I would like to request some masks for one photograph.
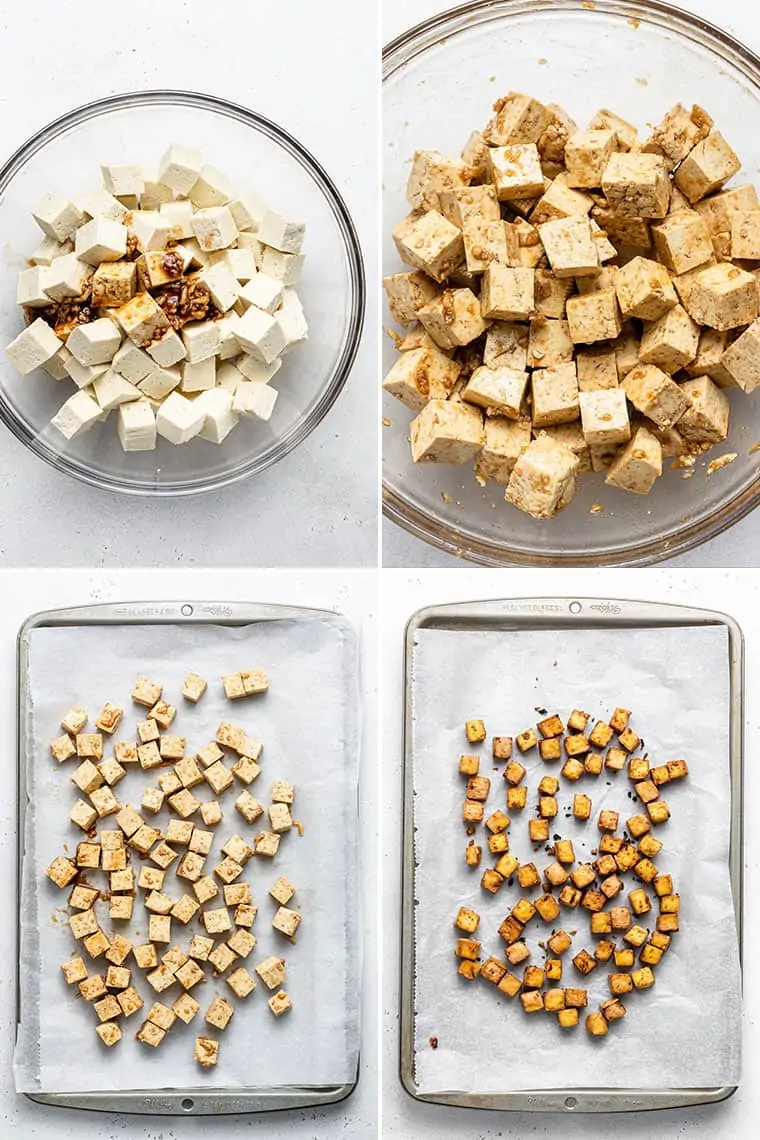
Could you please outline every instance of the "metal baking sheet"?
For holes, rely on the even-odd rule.
[[[622,1088],[580,1087],[527,1091],[460,1091],[425,1093],[417,1084],[415,1074],[415,951],[416,943],[415,868],[418,857],[413,816],[414,790],[413,709],[413,653],[419,631],[480,632],[549,631],[561,638],[576,630],[655,630],[659,628],[693,628],[720,627],[726,632],[729,712],[730,830],[729,871],[740,958],[742,942],[742,754],[743,723],[743,638],[737,623],[724,614],[678,606],[595,598],[549,598],[486,601],[449,605],[422,610],[413,615],[407,627],[405,668],[404,835],[400,1076],[407,1091],[418,1099],[455,1106],[527,1111],[582,1112],[641,1111],[716,1102],[731,1096],[737,1086],[686,1088]]]
[[[347,621],[330,612],[292,607],[242,603],[164,602],[82,607],[36,615],[26,622],[19,635],[19,731],[18,806],[19,900],[29,899],[30,871],[42,859],[47,866],[50,842],[36,827],[35,803],[50,802],[50,794],[34,794],[42,763],[47,774],[51,692],[40,692],[41,661],[58,649],[66,662],[60,683],[62,702],[117,700],[126,706],[124,739],[130,739],[134,720],[127,697],[135,672],[151,673],[151,661],[172,694],[190,668],[203,673],[205,648],[210,689],[199,705],[189,707],[183,718],[191,743],[199,735],[211,739],[220,718],[249,727],[258,719],[266,748],[261,779],[293,778],[306,835],[270,867],[249,872],[257,904],[277,874],[286,873],[303,889],[305,918],[311,911],[313,931],[293,951],[290,976],[295,1013],[303,1012],[283,1036],[272,1037],[266,1058],[259,1053],[271,1028],[263,987],[250,1000],[262,1008],[242,1010],[234,1039],[223,1033],[219,1068],[201,1076],[195,1066],[175,1057],[168,1088],[162,1088],[140,1053],[131,1061],[122,1048],[140,1048],[128,1039],[111,1051],[95,1050],[84,1089],[79,1089],[64,1061],[57,1069],[59,1050],[44,1045],[60,1038],[61,1026],[47,1018],[39,1000],[51,972],[28,968],[50,956],[51,931],[42,929],[59,900],[40,889],[40,906],[25,905],[19,929],[17,1056],[22,1090],[34,1100],[62,1106],[159,1114],[236,1114],[328,1104],[345,1098],[354,1089],[358,1073],[360,977],[356,869],[359,721],[355,636]],[[270,710],[249,701],[227,706],[216,697],[219,673],[254,658],[271,671]],[[318,723],[323,705],[327,739],[320,739],[321,765],[315,765],[309,725]],[[321,947],[332,944],[336,930],[345,931],[332,946],[340,975],[337,985],[329,973]],[[220,833],[246,830],[228,803]],[[264,921],[255,958],[277,951]],[[97,692],[99,675],[91,660],[99,661],[109,687],[117,680],[119,696]],[[202,1030],[194,1023],[182,1030],[182,1050],[191,1055],[193,1037]],[[321,1039],[326,1063],[310,1063],[312,1043]],[[292,1064],[301,1049],[312,1079],[297,1080],[301,1063]],[[224,1082],[224,1052],[235,1040],[228,1081]],[[323,833],[330,819],[340,821],[338,841]],[[77,838],[63,826],[53,846]],[[46,1056],[44,1083],[29,1078],[43,1063]],[[65,957],[72,945],[63,932],[61,956]],[[106,1069],[115,1055],[122,1072]],[[89,657],[78,669],[76,649]],[[123,1082],[124,1063],[129,1064],[130,1084]],[[268,740],[271,746],[269,773],[265,766]],[[333,779],[326,781],[319,774],[332,771]]]

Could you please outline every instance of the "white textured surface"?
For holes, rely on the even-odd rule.
[[[0,565],[375,565],[376,553],[376,241],[376,24],[363,4],[333,0],[329,23],[319,5],[304,3],[271,4],[256,0],[230,7],[186,0],[162,4],[136,0],[117,18],[104,18],[103,7],[89,0],[63,0],[55,6],[55,26],[77,33],[76,65],[62,66],[60,34],[40,34],[52,14],[46,0],[3,5],[0,20],[5,65],[0,114],[3,159],[12,153],[28,136],[65,111],[96,98],[127,90],[183,86],[208,92],[251,107],[282,124],[310,150],[331,175],[351,212],[362,242],[368,285],[367,326],[353,372],[337,404],[308,440],[276,466],[247,482],[201,498],[159,502],[122,497],[86,486],[47,467],[3,429],[0,451]],[[32,56],[35,80],[28,82]],[[256,66],[240,63],[251,56]],[[236,54],[235,45],[249,45]]]
[[[11,1054],[15,1030],[15,920],[4,923],[0,935],[0,956],[7,966],[0,979],[0,1136],[25,1140],[115,1140],[195,1140],[196,1136],[232,1140],[260,1132],[275,1140],[311,1140],[316,1137],[358,1140],[375,1135],[377,1100],[375,1077],[377,1062],[377,960],[375,912],[376,777],[374,700],[376,687],[375,604],[375,573],[357,572],[344,584],[330,572],[226,572],[223,578],[213,571],[167,571],[158,579],[149,571],[30,571],[24,573],[0,570],[0,595],[5,600],[0,615],[0,714],[7,794],[0,798],[0,910],[11,917],[15,912],[16,851],[14,785],[15,749],[16,633],[25,617],[42,609],[99,602],[146,600],[240,600],[288,603],[339,610],[353,624],[360,637],[360,679],[363,696],[363,748],[360,793],[362,844],[359,891],[362,901],[364,972],[361,1076],[357,1092],[341,1105],[269,1115],[265,1120],[240,1117],[185,1119],[110,1115],[58,1109],[38,1105],[12,1092]]]
[[[384,806],[381,894],[384,901],[382,954],[384,965],[383,1006],[383,1135],[418,1140],[496,1140],[561,1137],[565,1140],[604,1140],[613,1133],[621,1140],[748,1140],[756,1135],[760,1093],[752,1077],[760,1060],[760,1028],[756,1020],[760,991],[756,975],[750,968],[745,974],[744,1084],[731,1100],[715,1106],[656,1114],[644,1113],[611,1117],[499,1113],[452,1109],[418,1103],[404,1092],[398,1079],[398,998],[402,759],[401,755],[403,629],[412,613],[423,606],[490,597],[525,597],[579,594],[660,601],[728,611],[739,621],[747,642],[745,748],[745,809],[748,820],[760,789],[760,775],[752,762],[760,742],[760,649],[760,585],[755,574],[732,571],[599,570],[592,575],[581,571],[497,571],[466,569],[456,576],[437,570],[424,575],[390,571],[384,574],[382,689],[384,693],[382,799]],[[749,827],[745,842],[745,942],[748,963],[760,932],[760,914],[752,904],[760,879],[760,836]]]
[[[684,567],[756,566],[760,560],[760,538],[756,514],[742,521],[712,541],[692,551],[667,561],[664,565]],[[384,519],[382,527],[382,565],[396,567],[463,567],[468,565],[466,561],[439,550],[416,538]],[[760,11],[743,0],[681,0],[680,6],[722,27],[760,53]],[[457,7],[460,0],[383,0],[382,42],[387,43],[402,32],[440,12]]]

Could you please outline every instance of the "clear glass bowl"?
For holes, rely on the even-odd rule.
[[[580,0],[477,0],[430,20],[394,40],[384,51],[383,274],[401,269],[390,231],[408,211],[404,191],[414,149],[433,149],[458,154],[472,130],[487,122],[493,100],[513,88],[562,105],[582,125],[600,107],[611,108],[640,127],[656,122],[677,101],[705,106],[740,157],[744,167],[732,182],[756,181],[760,167],[760,60],[750,50],[697,17],[653,0],[606,0],[598,5]],[[470,466],[413,465],[408,444],[409,411],[390,396],[384,396],[384,481],[384,514],[416,536],[447,551],[483,564],[587,565],[647,563],[666,558],[708,540],[744,516],[760,502],[759,458],[749,450],[760,438],[760,395],[748,396],[732,391],[732,427],[727,443],[711,452],[688,479],[665,463],[665,473],[650,495],[641,497],[607,488],[601,476],[585,478],[576,501],[552,522],[538,522],[503,502],[503,488],[491,482],[480,488]],[[705,468],[708,461],[729,450],[738,453],[736,461],[708,478]],[[383,364],[386,372],[397,354],[386,337]],[[589,513],[595,502],[604,506],[600,513]]]
[[[365,282],[359,241],[347,209],[333,182],[314,157],[284,129],[252,111],[208,95],[177,91],[157,91],[119,95],[83,106],[59,118],[26,142],[0,170],[0,335],[4,346],[23,329],[23,317],[15,302],[17,273],[42,236],[29,211],[48,190],[74,196],[99,188],[101,162],[155,163],[174,140],[201,150],[206,161],[224,170],[241,193],[256,188],[274,207],[307,223],[306,261],[299,291],[310,326],[310,341],[287,356],[275,382],[280,394],[270,423],[243,419],[221,446],[198,439],[177,448],[161,438],[154,452],[124,454],[117,438],[113,416],[68,443],[49,424],[50,419],[74,388],[68,381],[54,381],[41,370],[22,378],[0,352],[0,418],[26,446],[57,469],[97,486],[140,495],[182,495],[219,488],[267,468],[296,447],[324,417],[337,398],[349,374],[360,340],[365,304]]]

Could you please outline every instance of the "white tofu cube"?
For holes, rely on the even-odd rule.
[[[278,395],[277,391],[266,384],[246,381],[239,385],[233,397],[232,406],[233,412],[239,415],[249,415],[261,420],[267,421],[271,418]]]
[[[194,213],[192,203],[186,200],[162,203],[158,212],[171,224],[170,239],[177,241],[193,237],[192,220]]]
[[[87,430],[101,418],[102,410],[99,404],[84,391],[78,391],[66,401],[50,423],[68,440]]]
[[[158,210],[160,206],[173,200],[171,188],[159,180],[157,170],[143,169],[142,175],[143,181],[143,188],[140,198],[140,209],[144,211],[151,210]]]
[[[101,262],[118,260],[126,256],[128,229],[120,223],[104,217],[96,217],[87,222],[77,230],[75,238],[75,254],[82,261],[93,266],[98,266]]]
[[[59,242],[63,242],[84,222],[84,216],[81,210],[73,203],[52,194],[47,194],[39,202],[31,214],[45,235]]]
[[[194,363],[186,362],[182,370],[181,392],[185,393],[192,392],[201,392],[214,388],[216,383],[216,358],[212,356]]]
[[[202,408],[198,408],[195,403],[176,392],[172,392],[158,410],[156,417],[156,427],[157,433],[175,445],[183,444],[194,438],[203,429],[205,421],[205,414]]]
[[[52,301],[45,291],[48,269],[44,267],[35,266],[21,271],[18,276],[16,301],[19,306],[34,308],[48,307]]]
[[[69,253],[73,252],[73,242],[69,239],[60,244],[55,238],[45,236],[32,253],[30,260],[34,265],[45,266],[49,266],[55,258],[63,256]]]
[[[142,168],[138,165],[130,164],[105,164],[100,166],[104,189],[117,198],[138,198],[143,193],[144,185]]]
[[[105,412],[121,405],[141,398],[141,393],[138,388],[112,369],[109,369],[94,381],[92,386],[99,405]]]
[[[251,305],[240,320],[235,333],[242,350],[269,365],[281,353],[288,343],[287,337],[278,321],[269,314]]]
[[[123,343],[112,360],[112,368],[131,383],[136,384],[145,379],[156,370],[156,364],[148,354],[127,339]]]
[[[187,323],[182,330],[182,338],[185,346],[188,362],[197,363],[217,354],[220,342],[220,333],[218,322],[210,321]]]
[[[570,503],[575,494],[579,460],[567,446],[541,433],[517,458],[505,492],[505,499],[518,509],[538,519],[550,519]]]
[[[255,264],[257,269],[261,269],[262,265],[264,248],[257,236],[252,233],[246,232],[242,232],[238,234],[237,245],[237,250],[247,250],[253,255]]]
[[[267,210],[266,204],[260,196],[253,191],[230,202],[229,207],[239,231],[257,231],[261,225]]]
[[[239,296],[246,306],[252,305],[272,315],[282,304],[284,297],[284,290],[282,282],[275,278],[269,276],[263,272],[259,272],[240,290]]]
[[[285,342],[283,353],[289,352],[294,346],[308,340],[308,326],[301,302],[294,288],[285,288],[282,304],[275,314],[275,318]]]
[[[533,422],[536,427],[541,427],[571,422],[579,418],[579,392],[575,362],[568,362],[549,368],[535,370],[531,377],[533,404]]]
[[[300,254],[305,234],[305,224],[291,220],[274,211],[268,210],[265,214],[256,235],[263,245],[268,246],[285,253]]]
[[[224,362],[217,367],[216,384],[217,388],[223,389],[233,395],[244,379],[243,376],[234,363]]]
[[[43,319],[39,318],[24,329],[5,349],[6,355],[21,374],[26,375],[47,362],[60,350],[61,343],[52,328]]]
[[[190,191],[200,174],[203,164],[200,151],[182,146],[178,144],[172,144],[159,162],[158,171],[159,180],[182,197],[187,197]]]
[[[87,324],[77,325],[68,338],[66,346],[78,362],[88,367],[110,362],[121,344],[122,337],[115,323],[110,318],[104,317]]]
[[[148,376],[137,385],[144,396],[149,399],[160,401],[177,388],[181,381],[181,373],[179,367],[165,368],[156,367]]]
[[[258,270],[253,252],[249,249],[233,248],[211,255],[211,264],[216,264],[216,257],[228,268],[237,282],[244,283],[254,277]],[[277,255],[288,257],[292,255]]]
[[[193,233],[203,251],[208,252],[223,249],[231,245],[236,239],[238,231],[229,207],[223,205],[201,209],[193,215],[191,223]]]
[[[232,308],[241,294],[239,282],[228,265],[220,262],[209,266],[202,270],[200,278],[208,289],[214,304],[221,312],[226,312]]]
[[[129,211],[126,206],[106,190],[102,188],[85,196],[78,204],[84,215],[88,218],[93,218],[100,216],[123,223]]]
[[[45,290],[51,300],[58,302],[78,298],[82,296],[93,273],[93,267],[80,260],[73,252],[53,259],[47,271],[45,286]]]
[[[61,345],[57,353],[42,365],[42,369],[53,378],[57,380],[66,378],[68,375],[66,368],[66,364],[73,359],[65,345]]]
[[[202,392],[195,401],[195,406],[204,412],[204,425],[199,434],[199,437],[216,444],[221,444],[229,433],[238,424],[238,416],[233,409],[233,394],[221,388],[215,388],[208,391]]]
[[[186,351],[183,341],[173,328],[148,347],[147,352],[156,364],[163,368],[168,368],[184,359],[186,355]]]
[[[236,336],[236,329],[241,317],[236,311],[228,311],[222,319],[216,322],[219,326],[220,340],[217,354],[220,360],[224,361],[239,356],[241,348]]]
[[[125,452],[132,452],[152,450],[156,447],[156,418],[152,407],[146,398],[119,406],[117,433],[122,447]]]
[[[189,194],[190,199],[197,208],[204,208],[223,205],[229,203],[234,192],[232,185],[228,177],[213,166],[206,164],[201,169],[199,176],[191,188]]]
[[[628,442],[631,434],[626,395],[620,387],[603,390],[580,392],[579,396],[581,419],[583,435],[587,443],[593,446]]]
[[[264,247],[262,256],[261,271],[269,276],[278,279],[285,286],[291,286],[297,284],[300,278],[305,259],[303,255],[283,253],[270,247]],[[240,253],[249,251],[236,251]]]
[[[67,374],[80,389],[89,387],[109,369],[109,363],[105,362],[99,365],[89,366],[81,364],[74,356],[69,353],[69,357],[65,362],[64,367]]]
[[[242,376],[251,381],[263,383],[268,383],[282,367],[282,358],[277,358],[267,365],[249,355],[239,356],[235,363],[235,367]]]
[[[168,242],[172,240],[173,224],[170,218],[156,210],[134,211],[128,230],[136,237],[139,248],[143,251],[165,251]]]

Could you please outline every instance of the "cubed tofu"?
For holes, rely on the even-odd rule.
[[[688,399],[689,406],[678,422],[678,431],[686,441],[701,443],[705,442],[712,443],[720,442],[726,438],[728,431],[730,408],[728,397],[707,375],[686,381],[680,385],[681,391]]]
[[[536,143],[525,142],[490,147],[487,156],[488,179],[493,183],[499,201],[511,201],[537,197],[544,192],[544,177],[541,167],[541,160]]]
[[[696,144],[688,153],[677,169],[674,177],[676,187],[685,195],[689,202],[694,203],[721,188],[740,168],[741,162],[730,146],[719,132],[713,132]]]
[[[484,439],[483,417],[479,410],[465,403],[437,400],[431,400],[409,426],[414,462],[444,462],[458,465],[472,460],[480,450]]]
[[[633,437],[611,466],[605,480],[607,485],[638,494],[647,494],[662,473],[662,446],[654,435],[641,425],[636,431]]]
[[[579,393],[579,397],[582,427],[584,436],[588,443],[594,445],[625,443],[630,439],[631,432],[625,392],[618,388]]]
[[[614,131],[609,129],[589,129],[575,132],[568,137],[564,151],[564,160],[567,167],[567,186],[578,188],[593,188],[601,186],[603,173],[611,156],[617,149],[617,137]]]
[[[576,215],[565,218],[559,218],[539,225],[538,229],[541,241],[552,269],[557,278],[597,276],[601,269],[598,250],[591,227],[590,220],[586,215]]]
[[[393,230],[393,238],[401,260],[415,269],[421,270],[436,281],[441,282],[448,278],[458,266],[464,262],[464,243],[461,231],[436,210],[431,209],[421,216],[410,215]]]
[[[497,319],[507,321],[528,319],[535,312],[534,281],[534,270],[529,267],[512,267],[493,262],[483,273],[480,300],[480,307],[483,320]]]
[[[481,312],[481,304],[470,288],[461,288],[447,290],[418,310],[417,317],[430,337],[440,348],[447,349],[465,346],[484,333],[488,325]]]
[[[630,153],[612,153],[602,173],[601,184],[607,202],[612,210],[620,216],[643,218],[664,218],[668,211],[671,190],[667,164],[658,154]]]
[[[574,497],[576,486],[576,476],[579,466],[578,458],[565,446],[546,436],[541,435],[528,446],[517,459],[508,483],[505,498],[519,509],[539,519],[551,518],[567,505]]]
[[[626,395],[636,409],[661,428],[670,428],[680,420],[689,407],[689,402],[681,387],[673,381],[665,371],[653,364],[642,364],[633,369],[625,378],[622,386]]]
[[[620,312],[616,294],[613,287],[569,298],[567,302],[567,317],[570,333],[573,343],[591,344],[606,340],[615,339],[621,332]]]
[[[657,253],[663,264],[674,274],[681,274],[692,270],[711,261],[714,252],[711,236],[707,224],[700,214],[692,210],[681,210],[671,214],[661,222],[653,226],[651,231]]]
[[[573,361],[574,348],[568,321],[564,319],[556,319],[543,316],[536,316],[531,320],[527,360],[528,366],[534,368],[546,368]]]
[[[678,303],[678,298],[667,269],[658,263],[642,257],[635,257],[620,269],[615,278],[615,288],[620,309],[624,317],[636,317],[649,321],[656,320]]]
[[[753,275],[740,267],[728,261],[698,269],[691,279],[687,296],[682,297],[682,302],[691,317],[699,324],[723,331],[751,324],[758,316],[758,293],[757,282]]]
[[[430,399],[447,399],[461,371],[461,365],[450,358],[432,343],[427,346],[401,353],[383,382],[383,388],[413,410],[419,412]]]

